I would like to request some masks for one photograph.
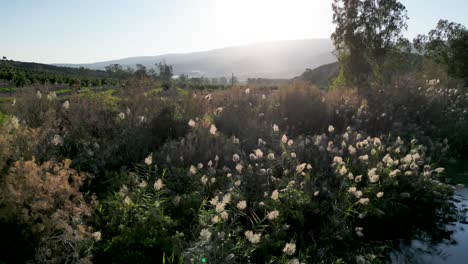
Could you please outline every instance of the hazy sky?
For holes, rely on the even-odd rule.
[[[331,0],[95,0],[0,0],[0,55],[16,60],[52,63],[79,63],[92,62],[136,56],[197,51],[263,41],[314,38],[329,38],[334,28],[332,22]],[[434,27],[440,17],[468,25],[468,0],[400,0],[407,8],[410,19],[407,35],[412,38],[419,33],[426,33]]]

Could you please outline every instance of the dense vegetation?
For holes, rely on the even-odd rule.
[[[400,13],[396,21],[404,22],[404,7],[396,1],[388,1],[388,6],[367,6],[375,1],[335,1],[335,12],[350,20],[338,22],[335,40],[340,48],[339,65],[322,80],[337,76],[325,90],[299,80],[272,84],[253,79],[248,86],[230,86],[206,86],[202,80],[172,79],[172,68],[164,63],[158,64],[158,71],[151,71],[140,65],[130,73],[118,65],[110,65],[106,73],[120,82],[113,89],[89,90],[57,96],[54,84],[23,86],[0,103],[0,251],[0,263],[280,263],[383,263],[400,242],[418,238],[436,242],[450,238],[445,226],[458,218],[451,199],[454,190],[448,166],[468,157],[468,93],[463,76],[458,75],[464,64],[448,65],[427,51],[418,57],[398,48],[393,40],[385,43],[385,52],[378,52],[384,68],[375,69],[374,50],[353,49],[348,46],[363,42],[358,33],[350,39],[347,29],[368,28],[376,21],[366,16]],[[354,56],[365,58],[364,66],[355,73]],[[406,61],[410,70],[392,67],[396,59]],[[439,46],[451,54],[459,45]],[[420,45],[430,51],[432,46],[420,38]],[[384,35],[399,37],[399,31]],[[346,7],[343,2],[355,4]]]

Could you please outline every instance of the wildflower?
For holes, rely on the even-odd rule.
[[[195,166],[191,165],[189,170],[192,175],[196,174],[197,172],[197,168]]]
[[[362,175],[359,175],[355,177],[355,182],[357,183],[362,181]]]
[[[216,212],[219,213],[223,212],[225,208],[225,205],[227,204],[221,203],[217,203],[215,207]]]
[[[377,137],[375,137],[373,141],[374,145],[381,145],[381,140]]]
[[[368,198],[360,198],[358,202],[363,205],[368,205],[370,201],[370,199]]]
[[[284,134],[281,139],[281,142],[284,144],[286,144],[288,140],[287,136]]]
[[[16,105],[16,101],[15,97],[12,101],[11,106],[15,106]]]
[[[306,169],[311,170],[312,169],[312,165],[308,163],[306,167]]]
[[[150,154],[145,158],[144,163],[149,166],[150,165],[151,165],[153,161],[152,157],[152,153]]]
[[[293,140],[291,139],[289,140],[288,140],[287,144],[289,147],[293,145]]]
[[[359,199],[361,197],[362,197],[363,194],[362,191],[357,191],[354,193],[355,197]]]
[[[254,153],[250,153],[249,156],[250,160],[252,160],[252,161],[257,159],[257,157]]]
[[[215,135],[217,131],[217,129],[215,125],[211,124],[211,125],[209,130],[210,134]]]
[[[39,100],[42,98],[42,93],[39,91],[37,91],[36,96]]]
[[[238,154],[234,154],[232,158],[233,161],[237,163],[240,159],[240,156]]]
[[[366,153],[365,155],[359,156],[358,159],[362,161],[366,161],[370,158],[369,157]]]
[[[348,151],[350,155],[354,155],[356,153],[356,149],[353,145],[349,145],[348,150]]]
[[[215,110],[214,114],[217,115],[218,115],[223,111],[223,107],[219,107]]]
[[[263,158],[263,153],[261,149],[256,149],[254,152],[256,157],[259,158]]]
[[[208,167],[212,167],[213,163],[212,160],[209,160],[209,162],[207,164]]]
[[[441,167],[437,168],[436,167],[435,171],[440,174],[441,173],[443,173],[445,169]]]
[[[276,219],[279,215],[279,211],[275,210],[273,211],[272,211],[267,214],[267,218],[270,220],[272,220]]]
[[[297,157],[295,152],[293,152],[290,154],[291,158],[295,158],[294,159]]]
[[[269,153],[267,156],[268,159],[270,160],[274,160],[275,158],[275,157],[274,153]]]
[[[49,94],[48,92],[47,99],[47,100],[51,101],[55,99],[57,96],[55,92],[50,92]]]
[[[127,196],[124,198],[124,203],[128,205],[130,205],[132,202],[131,198]]]
[[[384,194],[383,192],[379,192],[376,194],[377,198],[382,198]]]
[[[238,180],[234,182],[234,184],[237,188],[238,187],[241,185],[241,181],[239,180]]]
[[[64,144],[64,140],[63,139],[60,135],[56,134],[56,136],[55,134],[51,142],[54,146],[62,146]]]
[[[365,235],[362,233],[363,229],[362,227],[356,227],[355,230],[356,235],[359,237],[363,237]]]
[[[238,137],[237,139],[234,135],[233,138],[233,143],[236,144],[240,144],[238,143],[240,142]]]
[[[207,94],[204,98],[206,100],[210,101],[212,99],[212,95],[211,94]]]
[[[343,137],[344,140],[347,141],[349,140],[349,133],[347,132],[345,132],[342,137]]]
[[[98,231],[93,233],[92,232],[92,236],[96,241],[100,241],[101,240],[101,236],[102,236],[100,231]]]
[[[356,139],[356,140],[360,140],[362,138],[362,134],[358,133],[357,132]]]
[[[348,190],[349,193],[354,194],[356,193],[357,189],[356,187],[350,187]]]
[[[273,125],[273,130],[274,132],[278,132],[279,130],[279,129],[278,125],[274,124]]]
[[[266,99],[266,95],[264,94],[262,94],[262,100],[265,100]]]
[[[214,215],[216,216],[212,217],[211,221],[212,219],[212,223],[216,224],[216,222],[217,224],[220,220],[218,215]]]
[[[210,201],[210,203],[212,206],[216,206],[217,205],[219,201],[219,197],[217,196],[213,197]]]
[[[14,129],[18,129],[20,125],[19,123],[19,119],[15,116],[14,116],[10,119],[10,123],[11,125]]]
[[[403,142],[399,136],[398,135],[396,142],[397,145],[403,145]]]
[[[223,203],[225,204],[230,203],[232,195],[230,194],[232,193],[228,193],[224,195],[222,200],[222,204]]]
[[[285,247],[283,248],[283,252],[287,254],[288,255],[293,255],[296,251],[296,244],[292,243],[286,243]]]
[[[237,208],[240,210],[244,210],[247,206],[247,204],[245,200],[241,200],[243,201],[239,201],[237,204]]]
[[[118,118],[122,120],[126,119],[125,118],[125,113],[122,112],[118,114]]]
[[[307,164],[305,163],[303,163],[296,166],[296,172],[299,173],[303,172],[303,171],[305,168]]]
[[[194,127],[196,126],[196,122],[192,119],[190,119],[188,123],[189,127],[193,128]]]
[[[328,130],[329,133],[333,133],[335,130],[335,128],[331,125],[329,125]]]
[[[344,164],[342,157],[336,156],[333,158],[333,164],[338,165]]]
[[[258,145],[266,145],[266,142],[260,138],[258,140]]]
[[[238,171],[240,174],[242,171],[243,167],[239,162],[235,167],[236,171]]]
[[[251,231],[245,231],[245,233],[244,234],[247,239],[250,243],[255,244],[259,243],[261,238],[261,234],[256,234]]]
[[[245,94],[249,94],[250,92],[250,88],[248,88],[245,90]]]
[[[208,181],[208,177],[205,175],[204,174],[201,178],[201,181],[203,185],[206,185]]]
[[[390,166],[393,165],[394,161],[393,160],[390,156],[390,154],[387,154],[383,157],[382,161],[388,165],[386,166]]]
[[[292,259],[288,261],[288,264],[301,264],[299,260],[297,259]]]
[[[376,168],[372,168],[374,169],[368,170],[368,175],[370,183],[375,183],[379,181],[379,175],[376,174]]]
[[[319,191],[315,191],[314,194],[315,197],[318,197],[320,193]]]
[[[393,171],[389,173],[389,177],[397,177],[395,176],[401,172],[399,169],[397,169],[393,170]]]
[[[347,173],[347,169],[345,165],[344,165],[340,168],[339,173],[339,174],[343,176],[344,175]]]
[[[354,177],[353,173],[349,172],[348,174],[348,178],[349,180],[353,180],[354,178]]]
[[[143,182],[142,180],[138,186],[141,188],[145,188],[147,186],[147,182],[143,180]]]
[[[161,179],[157,179],[159,180],[155,181],[154,186],[153,186],[156,191],[157,191],[161,190],[164,186],[164,185]]]
[[[229,216],[229,214],[225,211],[223,211],[220,215],[221,218],[225,221],[227,221]]]
[[[207,242],[210,241],[212,234],[208,229],[202,229],[200,233],[200,237],[201,237],[203,241]]]
[[[271,199],[274,199],[272,200],[277,201],[279,197],[279,193],[278,190],[274,190],[271,195]]]

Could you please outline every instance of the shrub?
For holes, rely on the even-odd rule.
[[[100,238],[100,233],[94,231],[88,222],[93,212],[92,208],[97,200],[86,201],[79,189],[88,175],[77,172],[70,168],[71,161],[66,159],[63,163],[47,162],[41,165],[37,164],[33,161],[15,162],[4,180],[1,196],[3,227],[7,227],[13,223],[24,228],[25,244],[11,244],[5,241],[1,243],[8,247],[2,247],[2,256],[13,259],[17,258],[22,259],[21,255],[10,255],[21,252],[15,249],[24,247],[26,252],[31,251],[31,245],[34,245],[34,263],[87,263],[91,262],[91,251],[94,241]],[[22,234],[14,234],[18,237],[22,237]]]

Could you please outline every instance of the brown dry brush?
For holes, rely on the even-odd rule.
[[[41,263],[91,263],[91,251],[94,241],[100,239],[100,233],[94,231],[90,223],[94,208],[97,204],[97,199],[93,196],[86,200],[79,189],[88,178],[88,174],[78,172],[70,168],[71,160],[66,160],[62,162],[46,162],[40,165],[33,161],[19,161],[15,162],[3,180],[1,195],[1,221],[14,221],[17,225],[26,227],[32,241],[28,242],[34,246],[34,257],[28,262]],[[20,258],[22,249],[15,249],[17,256],[12,256],[14,261],[16,257]],[[15,254],[12,252],[3,252],[9,254]]]

